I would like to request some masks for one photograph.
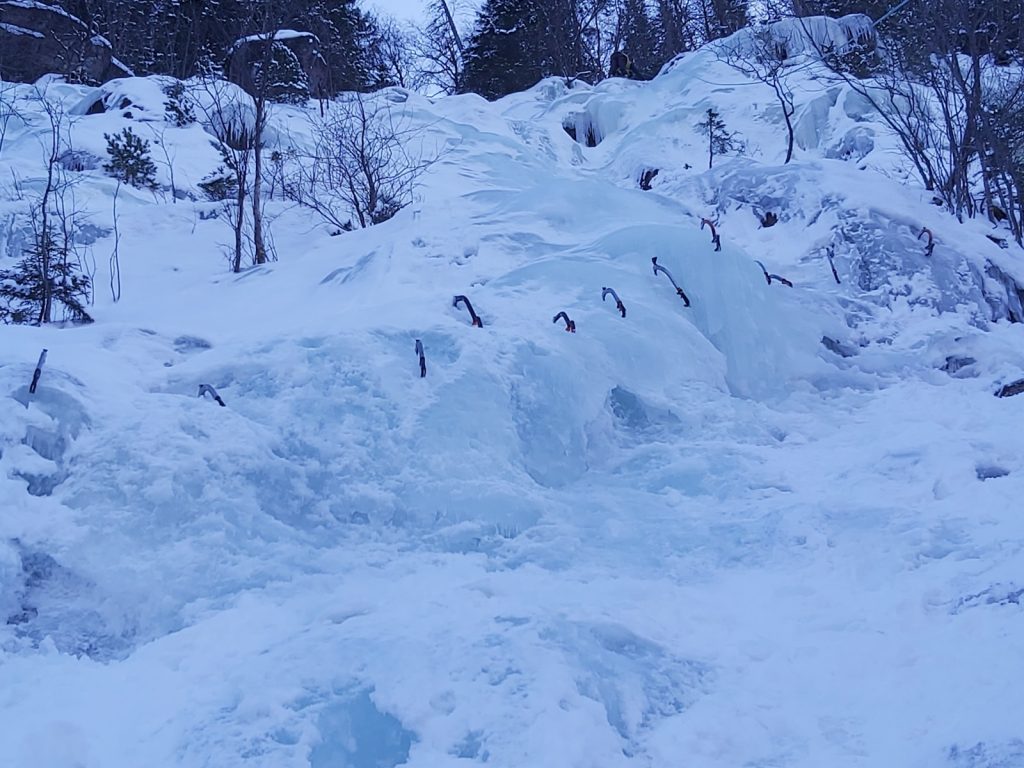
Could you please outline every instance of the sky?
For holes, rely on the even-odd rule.
[[[386,13],[400,20],[416,22],[422,20],[425,16],[425,10],[428,4],[428,0],[365,0],[364,4],[367,9],[380,13]],[[475,8],[479,6],[479,0],[449,0],[450,7],[453,7],[456,17],[462,19],[468,17]]]
[[[423,18],[426,0],[368,0],[365,4],[366,8],[375,12],[388,14],[398,19],[415,21]]]

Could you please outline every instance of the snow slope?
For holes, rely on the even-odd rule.
[[[1006,321],[1014,299],[986,270],[1019,277],[1020,250],[1000,250],[983,222],[960,224],[938,211],[905,171],[881,122],[809,64],[796,68],[798,158],[785,167],[781,117],[770,95],[703,51],[678,59],[650,84],[610,80],[592,88],[551,80],[491,105],[471,95],[432,101],[396,90],[380,94],[422,127],[419,140],[444,150],[409,206],[387,224],[334,237],[310,213],[273,200],[277,263],[230,275],[221,254],[231,232],[212,204],[121,188],[119,199],[123,299],[114,305],[107,291],[113,180],[87,169],[76,192],[95,224],[96,324],[70,329],[0,326],[0,615],[0,738],[6,763],[20,768],[444,766],[1023,766],[1021,655],[1024,521],[1020,514],[1023,399],[991,396],[1024,370],[1021,326]],[[165,144],[178,187],[190,192],[218,160],[201,127],[167,128],[153,83],[131,80],[108,86],[134,104],[84,116],[99,93],[52,83],[47,93],[75,112],[74,147],[102,157],[105,133],[128,126]],[[42,115],[27,103],[0,156],[32,189],[39,174]],[[711,106],[747,141],[748,151],[708,170],[696,124]],[[274,118],[281,147],[307,136],[302,110],[283,107]],[[14,198],[3,201],[1,243],[18,245]],[[50,355],[36,396],[26,391],[40,347]],[[479,330],[450,301],[466,293],[485,322]],[[670,270],[694,303],[687,309],[650,258]],[[563,123],[602,137],[594,148],[572,141]],[[228,407],[195,397],[200,382],[215,385]],[[717,219],[724,247],[714,252],[702,218]],[[755,259],[796,285],[767,284]],[[601,288],[614,287],[628,309],[623,320]],[[420,380],[414,340],[425,345],[429,375]],[[924,257],[920,226],[936,234],[935,254]],[[550,319],[564,309],[578,326],[572,335]],[[646,168],[660,169],[648,192],[636,185]],[[753,214],[772,210],[780,222],[765,230]],[[842,357],[819,343],[826,334],[852,356]],[[940,370],[949,356],[962,359],[954,375]],[[839,284],[823,255],[832,245]]]

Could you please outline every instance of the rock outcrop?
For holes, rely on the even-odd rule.
[[[227,62],[227,78],[253,96],[257,95],[262,77],[266,83],[268,98],[281,101],[296,101],[311,98],[325,98],[329,96],[329,69],[320,49],[320,40],[312,33],[289,30],[281,30],[270,41],[259,34],[240,39],[231,48]]]
[[[34,82],[44,75],[54,73],[77,82],[98,83],[132,74],[130,70],[115,58],[110,44],[105,38],[92,34],[83,22],[57,7],[30,0],[8,0],[0,3],[0,78],[16,82]]]

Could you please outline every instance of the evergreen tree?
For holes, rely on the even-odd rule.
[[[649,79],[655,75],[666,60],[658,29],[655,22],[652,18],[644,0],[624,0],[618,20],[618,48],[629,56],[633,77],[641,79]]]
[[[254,62],[253,80],[255,88],[269,98],[276,102],[299,104],[304,103],[310,96],[306,73],[294,52],[283,42],[273,41],[264,65],[263,61]]]
[[[330,76],[330,86],[332,93],[366,90],[373,79],[371,71],[369,48],[373,42],[375,29],[372,19],[360,11],[355,0],[313,0],[305,13],[293,11],[293,23],[300,29],[314,33],[321,40],[321,51],[328,65]]]
[[[18,324],[40,324],[51,321],[55,302],[63,308],[63,319],[76,323],[90,323],[92,319],[85,308],[91,289],[90,279],[81,270],[69,251],[60,247],[61,236],[54,226],[41,234],[25,257],[12,268],[0,271],[0,322]]]
[[[107,144],[107,150],[110,160],[103,166],[105,171],[118,180],[139,188],[154,189],[158,186],[155,180],[156,168],[151,158],[148,141],[140,138],[129,128],[125,128],[120,134],[104,134]]]
[[[697,130],[707,137],[709,153],[709,170],[713,167],[714,156],[740,149],[740,144],[734,134],[728,131],[724,122],[715,110],[710,107],[706,113],[706,118],[696,125]]]
[[[195,108],[192,100],[188,94],[184,83],[179,80],[174,80],[162,88],[167,99],[164,104],[166,118],[177,127],[184,127],[196,122]]]
[[[477,17],[475,28],[466,45],[463,89],[493,99],[531,87],[547,74],[540,39],[542,35],[540,0],[486,0]]]
[[[693,48],[693,22],[690,3],[685,0],[658,0],[655,9],[654,21],[658,42],[658,57],[663,65],[680,53]]]
[[[712,0],[715,20],[715,37],[722,37],[730,35],[746,26],[749,21],[748,11],[749,7],[748,0]]]

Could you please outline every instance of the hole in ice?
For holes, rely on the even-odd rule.
[[[53,491],[63,482],[64,477],[59,474],[53,475],[22,473],[15,473],[16,476],[28,482],[27,491],[30,495],[38,497],[43,497],[52,495]]]
[[[483,748],[483,731],[475,730],[467,733],[460,742],[453,746],[450,752],[453,756],[464,759],[473,759],[482,762],[486,762],[489,758],[489,752]]]
[[[610,409],[618,422],[624,427],[630,430],[640,432],[646,431],[658,426],[675,426],[679,424],[679,418],[669,410],[650,406],[634,393],[620,386],[616,386],[609,393],[608,404]]]
[[[184,335],[176,338],[173,342],[175,350],[180,353],[186,353],[207,350],[213,347],[211,343],[201,338],[193,336]]]
[[[398,719],[379,710],[372,701],[368,689],[327,705],[318,718],[318,724],[321,740],[311,751],[309,757],[310,768],[392,768],[407,762],[415,735],[403,727]]]
[[[995,465],[978,465],[976,468],[976,475],[978,479],[983,481],[1007,476],[1010,474],[1009,470]]]
[[[591,148],[596,147],[603,138],[587,113],[578,113],[566,117],[563,122],[563,130],[576,142]]]
[[[610,391],[609,404],[614,415],[623,425],[633,429],[645,429],[651,425],[645,409],[639,398],[631,392],[621,387],[616,386]]]

